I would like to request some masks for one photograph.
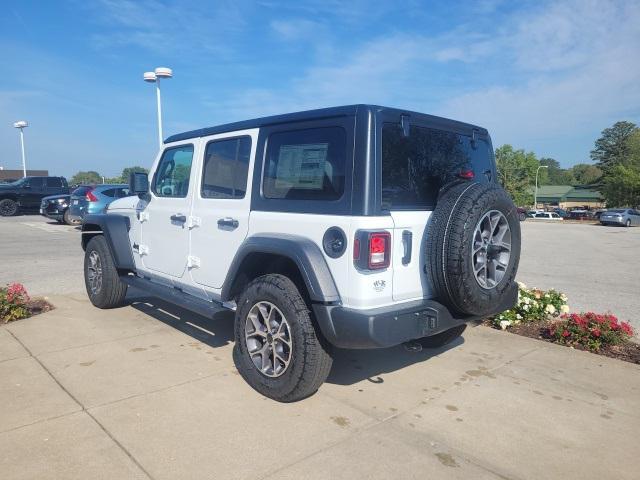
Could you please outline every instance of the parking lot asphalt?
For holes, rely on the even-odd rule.
[[[359,351],[337,350],[329,379],[314,396],[293,404],[279,404],[257,394],[239,376],[232,360],[233,314],[224,311],[211,320],[144,296],[129,295],[130,306],[112,310],[93,309],[82,290],[82,264],[77,231],[60,225],[65,233],[53,233],[35,217],[0,219],[1,282],[20,279],[34,293],[49,293],[56,310],[0,327],[0,478],[5,479],[176,479],[302,479],[426,479],[599,479],[606,478],[635,479],[640,468],[637,439],[640,423],[640,366],[483,327],[468,328],[463,337],[445,348],[411,353],[401,346],[383,350]],[[523,225],[526,246],[535,238],[544,240],[560,230],[533,223]],[[47,273],[45,279],[23,270],[36,261]],[[630,230],[611,237],[617,247],[637,234]],[[541,267],[524,255],[523,277]],[[546,288],[544,275],[528,281]],[[41,244],[47,258],[21,259],[37,255]],[[587,233],[607,230],[578,225]],[[57,295],[49,286],[72,291]],[[8,252],[19,259],[6,262]],[[9,239],[25,244],[8,246]]]

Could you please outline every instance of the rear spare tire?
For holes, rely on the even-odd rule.
[[[497,306],[502,304],[505,296],[512,287],[519,263],[521,234],[517,209],[507,193],[499,185],[463,182],[452,186],[442,193],[432,214],[427,230],[426,264],[432,289],[437,299],[457,313],[480,316],[496,313]]]

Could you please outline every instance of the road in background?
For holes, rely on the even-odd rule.
[[[637,309],[640,302],[640,228],[608,227],[597,225],[550,223],[528,220],[521,223],[523,245],[518,279],[528,285],[545,289],[554,288],[567,294],[572,311],[612,312],[623,320],[629,320],[640,332],[640,314]],[[83,254],[80,244],[80,233],[77,228],[58,224],[37,215],[0,218],[0,284],[16,281],[24,283],[30,293],[38,295],[84,292],[83,271]]]

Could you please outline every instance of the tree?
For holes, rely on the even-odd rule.
[[[576,181],[571,171],[560,167],[560,163],[556,160],[552,158],[540,158],[539,164],[548,166],[548,169],[541,169],[539,177],[539,185],[570,185]]]
[[[628,158],[630,151],[629,139],[634,132],[638,131],[637,126],[633,123],[625,121],[616,122],[613,126],[603,130],[600,138],[595,143],[595,147],[591,152],[591,157],[606,174],[610,169],[616,165],[623,164]]]
[[[588,164],[575,164],[571,169],[572,175],[574,178],[574,185],[590,185],[594,184],[600,180],[603,174],[602,170],[598,167],[594,165]]]
[[[102,176],[98,172],[94,171],[79,171],[73,176],[69,182],[71,185],[82,184],[97,184],[102,183]]]
[[[604,180],[602,191],[607,203],[607,207],[635,207],[640,205],[640,168],[634,168],[633,166],[615,165],[609,171]]]
[[[505,189],[512,197],[514,201],[517,205],[529,205],[533,203],[533,196],[530,187],[534,185],[536,172],[539,162],[532,151],[527,153],[521,149],[515,151],[511,145],[504,145],[496,149],[495,153],[498,172],[500,182]]]

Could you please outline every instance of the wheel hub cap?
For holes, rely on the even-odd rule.
[[[492,209],[482,217],[475,228],[473,237],[472,262],[474,275],[479,285],[485,289],[493,289],[500,283],[504,276],[509,264],[511,253],[511,231],[507,220],[503,213]]]
[[[96,294],[100,292],[102,285],[103,276],[102,269],[101,260],[99,255],[96,251],[92,251],[89,256],[89,264],[87,268],[87,277],[90,289],[93,294]]]
[[[290,327],[283,314],[273,303],[262,301],[257,303],[250,309],[245,322],[245,337],[247,349],[254,366],[264,375],[270,377],[279,377],[286,371],[290,363],[292,354],[292,341]]]

